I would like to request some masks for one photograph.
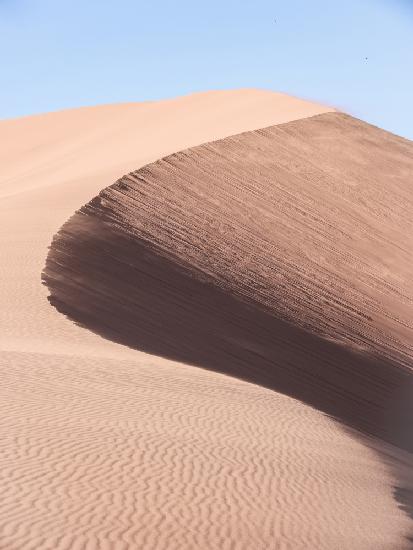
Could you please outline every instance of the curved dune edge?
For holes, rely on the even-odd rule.
[[[278,548],[304,549],[405,548],[409,524],[392,499],[392,477],[371,451],[318,411],[264,388],[134,351],[100,338],[70,322],[48,305],[38,279],[51,237],[74,210],[121,174],[175,151],[213,139],[330,110],[282,95],[252,90],[199,94],[170,101],[88,108],[0,122],[2,144],[0,170],[0,264],[3,278],[0,287],[0,396],[0,428],[5,452],[1,454],[0,545],[9,549],[142,548],[178,550],[197,548],[223,549]]]
[[[411,224],[409,174],[413,167],[412,144],[343,114],[330,113],[223,139],[169,156],[124,177],[89,202],[66,223],[53,240],[42,277],[49,290],[51,303],[73,320],[99,334],[133,348],[239,377],[298,398],[358,429],[411,452],[410,421],[412,417],[411,320],[410,249],[402,242]]]
[[[411,471],[412,439],[409,432],[412,409],[411,335],[411,302],[409,246],[402,237],[411,234],[409,174],[413,167],[413,144],[343,114],[327,113],[209,143],[172,155],[125,176],[88,203],[63,226],[53,241],[42,278],[50,292],[50,302],[70,319],[100,335],[139,350],[234,376],[302,400],[353,428],[404,450],[404,481]],[[395,494],[408,509],[411,487],[396,487]]]

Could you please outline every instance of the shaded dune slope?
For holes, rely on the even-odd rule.
[[[412,347],[411,228],[413,144],[341,113],[328,113],[230,137],[174,154],[121,178],[74,214],[54,238],[42,277],[50,292],[49,302],[74,321],[105,337],[137,349],[235,376],[296,397],[356,428],[411,451],[413,442],[409,433],[412,405],[413,379],[411,369]]]

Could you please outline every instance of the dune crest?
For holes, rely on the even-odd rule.
[[[43,278],[51,293],[50,302],[72,319],[95,332],[133,348],[236,376],[296,397],[365,432],[412,452],[411,424],[413,404],[412,348],[411,244],[402,239],[412,233],[412,199],[408,174],[413,170],[412,144],[343,114],[331,113],[226,138],[172,155],[125,176],[86,205],[65,224],[52,243]]]

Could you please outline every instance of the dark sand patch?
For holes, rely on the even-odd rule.
[[[53,306],[76,322],[105,337],[131,347],[248,380],[302,400],[354,428],[412,452],[411,420],[413,409],[412,342],[412,195],[413,143],[342,114],[330,113],[239,135],[174,154],[122,178],[77,212],[61,229],[52,244],[43,275]],[[400,502],[406,501],[406,487],[394,491]]]

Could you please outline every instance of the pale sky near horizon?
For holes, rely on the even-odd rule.
[[[336,106],[353,115],[413,140],[413,0],[359,0],[333,1],[321,0],[255,1],[215,0],[200,3],[196,0],[109,1],[101,0],[0,0],[0,119],[87,105],[161,99],[198,91],[246,87],[261,88],[284,92]]]

